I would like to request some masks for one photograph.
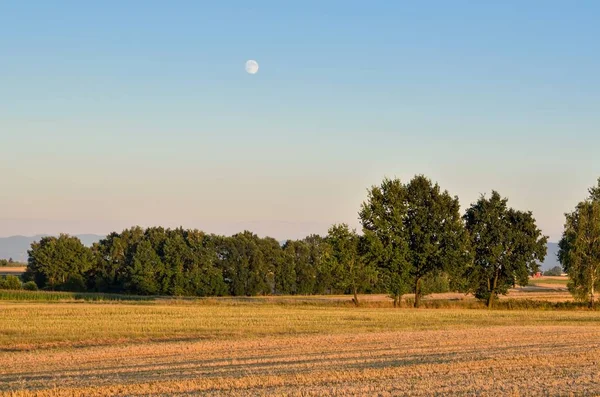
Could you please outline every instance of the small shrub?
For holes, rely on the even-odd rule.
[[[38,289],[37,284],[33,281],[29,281],[23,284],[23,289],[29,291],[37,291]]]
[[[19,278],[15,276],[11,275],[9,275],[0,280],[0,289],[13,290],[19,290],[22,288],[22,284]]]

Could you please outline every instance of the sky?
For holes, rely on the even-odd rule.
[[[134,225],[196,228],[228,235],[245,229],[283,239],[325,232],[332,223],[345,222],[359,229],[357,213],[369,187],[395,176],[406,182],[416,174],[424,174],[460,199],[462,210],[493,188],[508,198],[512,208],[532,211],[542,231],[556,242],[562,233],[564,213],[573,209],[600,175],[600,1],[432,1],[410,2],[376,1],[149,1],[33,1],[0,0],[0,236],[66,233],[106,233]],[[256,75],[245,73],[244,64],[254,58],[261,67]]]

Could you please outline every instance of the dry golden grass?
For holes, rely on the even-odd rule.
[[[207,301],[140,304],[108,303],[0,303],[0,394],[9,396],[210,395],[427,395],[468,394],[489,395],[600,394],[598,374],[600,347],[600,313],[591,311],[546,311],[428,310],[244,303]]]

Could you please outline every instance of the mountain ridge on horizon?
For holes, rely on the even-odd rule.
[[[52,236],[52,234],[37,234],[32,236],[15,235],[6,237],[0,237],[0,259],[7,259],[11,258],[15,261],[20,262],[27,262],[28,255],[27,252],[33,242],[38,241],[43,237]],[[84,245],[89,246],[105,237],[104,235],[90,234],[76,234],[78,235],[73,235],[81,240]]]

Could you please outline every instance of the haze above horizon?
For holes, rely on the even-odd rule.
[[[461,199],[462,211],[482,194],[497,189],[515,208],[532,211],[544,233],[556,242],[562,231],[565,212],[573,209],[600,175],[600,84],[599,3],[547,1],[484,3],[462,1],[403,4],[390,2],[308,1],[287,4],[271,1],[202,4],[190,1],[109,2],[4,2],[0,4],[0,138],[4,148],[0,157],[0,236],[69,233],[107,233],[134,225],[197,228],[220,234],[231,234],[245,229],[277,238],[298,238],[311,233],[325,234],[330,223],[345,222],[358,229],[357,213],[369,187],[395,175],[406,182],[415,174],[424,174]],[[244,69],[248,58],[260,62],[260,72],[250,76]]]

